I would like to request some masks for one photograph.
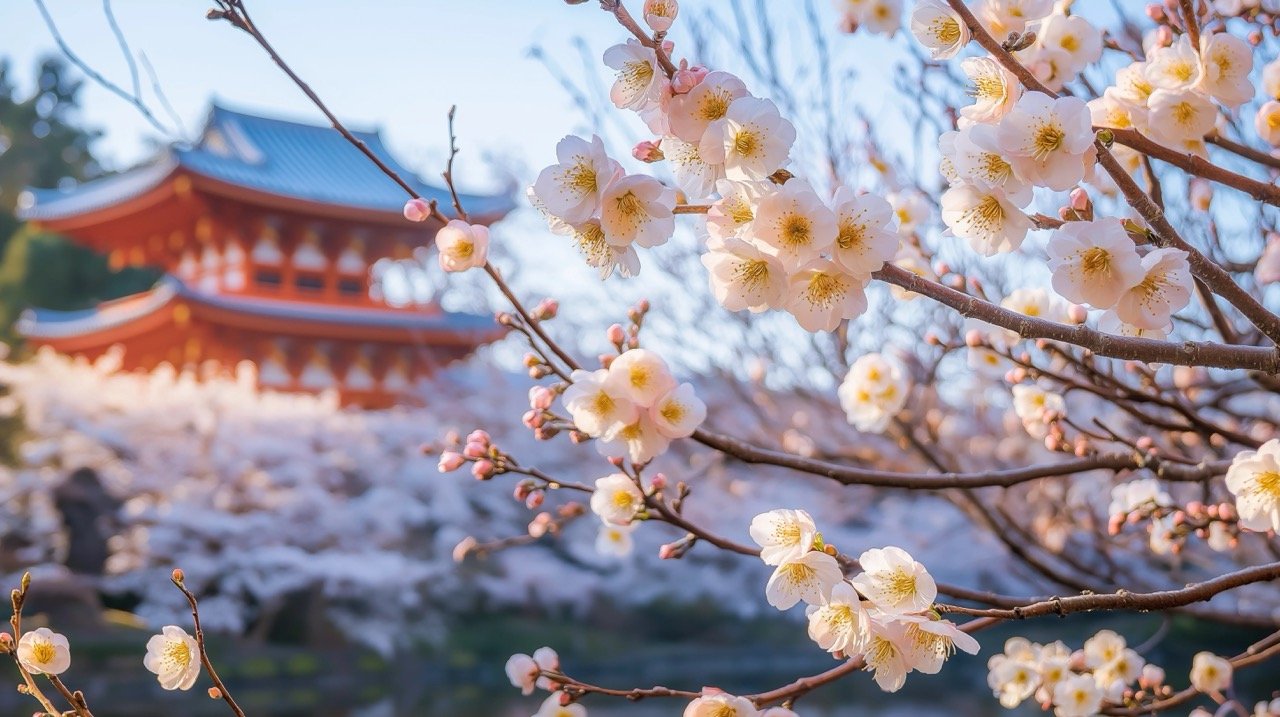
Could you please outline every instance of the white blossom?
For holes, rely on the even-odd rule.
[[[606,382],[609,386],[610,392],[623,397],[640,407],[651,407],[663,396],[675,388],[677,384],[666,363],[659,354],[647,349],[637,348],[625,351],[614,359],[609,365]]]
[[[780,610],[787,610],[802,601],[810,605],[821,605],[827,602],[833,590],[843,579],[843,574],[837,559],[821,551],[809,551],[802,556],[778,564],[766,586],[766,599],[770,605]]]
[[[966,183],[949,188],[941,197],[941,217],[953,235],[967,240],[974,251],[984,256],[992,256],[998,253],[1012,252],[1019,248],[1032,226],[1032,220],[1012,202],[1003,190],[986,188]]]
[[[1047,245],[1053,288],[1066,299],[1104,309],[1112,307],[1128,289],[1142,281],[1144,274],[1142,263],[1130,238],[1119,220],[1110,217],[1088,222],[1068,222],[1052,234]]]
[[[1022,94],[1021,84],[1012,74],[995,60],[989,57],[972,57],[961,61],[961,69],[973,84],[970,93],[973,97],[975,103],[959,108],[960,115],[966,121],[976,123],[995,123],[1012,110]]]
[[[202,665],[196,640],[180,627],[171,625],[162,628],[161,633],[150,638],[146,646],[146,654],[144,658],[144,668],[155,674],[161,687],[166,690],[187,690],[191,688],[200,675]]]
[[[590,141],[574,136],[567,136],[558,143],[556,149],[558,163],[542,170],[533,186],[533,193],[544,210],[550,215],[567,223],[576,224],[599,215],[601,193],[614,179],[622,175],[622,166],[607,156],[603,142],[598,136],[593,136]]]
[[[1103,698],[1103,689],[1097,686],[1092,675],[1084,674],[1070,676],[1060,681],[1053,689],[1053,700],[1057,717],[1092,717],[1099,712]]]
[[[970,40],[970,31],[956,12],[942,0],[918,0],[911,16],[911,31],[919,42],[927,48],[934,59],[941,60],[950,59],[960,52]]]
[[[1254,62],[1253,51],[1247,42],[1226,32],[1202,34],[1200,52],[1203,70],[1199,85],[1200,89],[1229,107],[1236,107],[1253,98],[1255,90],[1249,78]]]
[[[675,221],[673,211],[676,201],[675,191],[653,178],[645,175],[629,175],[616,180],[605,189],[601,197],[601,225],[608,243],[618,246],[628,246],[632,244],[642,247],[654,247],[665,243],[674,232]]]
[[[1194,656],[1190,676],[1191,685],[1197,690],[1204,693],[1220,693],[1230,687],[1233,675],[1233,666],[1228,660],[1206,651],[1201,651]]]
[[[634,39],[630,39],[625,43],[610,47],[604,54],[604,63],[618,73],[610,91],[610,99],[618,108],[638,110],[658,98],[659,94],[666,91],[666,76],[658,66],[655,51]]]
[[[751,537],[761,548],[761,558],[765,564],[774,566],[802,557],[814,547],[817,530],[813,520],[809,514],[802,510],[776,509],[755,516],[750,524],[749,533]]]
[[[645,506],[645,497],[633,479],[621,473],[616,473],[596,480],[594,490],[591,495],[590,504],[591,509],[604,523],[614,525],[629,525],[635,517]]]
[[[612,558],[622,558],[630,555],[633,549],[633,540],[631,534],[635,527],[635,523],[623,524],[616,524],[602,520],[597,533],[595,544],[596,551],[600,554]]]
[[[1123,294],[1115,306],[1116,315],[1122,320],[1143,329],[1159,329],[1169,324],[1173,314],[1189,303],[1192,279],[1186,251],[1167,247],[1154,249],[1141,259],[1145,275],[1142,280]]]
[[[852,583],[876,608],[888,615],[899,615],[920,612],[929,608],[937,595],[936,584],[923,565],[914,560],[905,550],[894,546],[867,550],[858,558],[863,572],[853,578]]]
[[[66,637],[47,628],[43,627],[23,633],[17,643],[16,650],[17,661],[29,672],[35,674],[60,675],[69,668],[71,661],[69,643]]]
[[[834,587],[826,604],[811,606],[805,610],[808,618],[808,635],[821,648],[829,652],[850,655],[862,652],[869,636],[870,625],[868,616],[857,593],[849,583],[842,581]]]
[[[1014,409],[1026,430],[1034,438],[1044,438],[1048,433],[1048,424],[1053,418],[1065,415],[1065,404],[1061,395],[1047,391],[1035,385],[1019,384],[1012,387]]]
[[[634,422],[639,414],[639,409],[629,397],[631,393],[615,380],[610,381],[611,371],[604,369],[594,371],[576,370],[571,375],[573,382],[563,393],[562,402],[579,431],[593,437],[600,437],[620,427]]]
[[[838,390],[838,396],[849,420],[858,430],[868,432],[881,432],[904,405],[908,396],[909,380],[905,368],[893,358],[877,354],[868,354],[858,358],[851,366]]]
[[[698,85],[685,94],[675,96],[671,99],[668,114],[672,134],[684,142],[696,144],[701,142],[710,124],[725,117],[734,99],[750,96],[746,86],[738,77],[723,71],[714,71],[707,74]]]
[[[893,209],[885,199],[872,194],[855,195],[847,188],[841,187],[835,192],[833,208],[836,218],[837,233],[832,252],[832,259],[847,271],[857,277],[868,277],[896,255],[900,241],[898,235],[892,230]]]
[[[702,255],[701,262],[708,270],[712,293],[718,302],[731,312],[746,309],[757,313],[771,308],[778,309],[783,307],[788,289],[788,280],[786,272],[778,258],[745,241],[732,237],[719,242],[708,252]]]
[[[1008,153],[1010,162],[1020,177],[1036,185],[1060,191],[1069,189],[1084,178],[1086,154],[1093,152],[1093,132],[1089,110],[1084,101],[1075,97],[1052,98],[1041,93],[1027,93],[1019,100],[1013,109],[1000,120],[998,135],[1001,149]]]
[[[489,228],[483,225],[473,225],[457,219],[450,221],[438,231],[435,240],[438,253],[438,260],[442,269],[447,272],[458,272],[482,266],[486,263],[489,240]]]
[[[837,223],[835,215],[817,195],[808,184],[800,180],[792,179],[776,190],[763,195],[757,204],[748,238],[767,253],[777,256],[787,270],[793,272],[831,250],[837,236]]]
[[[864,291],[865,281],[849,273],[836,263],[826,259],[817,259],[799,267],[789,280],[786,308],[796,319],[802,328],[811,332],[834,331],[843,320],[855,318],[867,310],[867,299]]]
[[[780,115],[774,103],[768,100],[741,96],[731,103],[724,117],[711,122],[700,141],[700,154],[704,161],[724,166],[727,179],[734,180],[763,180],[785,164],[796,135],[795,127]]]
[[[649,415],[656,430],[664,437],[670,439],[684,438],[690,436],[704,420],[707,412],[705,404],[696,396],[692,384],[683,383],[665,393],[654,402],[649,410]]]
[[[717,693],[696,698],[687,706],[683,713],[683,717],[755,717],[759,714],[753,702],[745,698],[722,693]]]
[[[1250,530],[1260,531],[1273,530],[1280,532],[1280,439],[1272,439],[1263,444],[1257,451],[1242,451],[1234,457],[1225,477],[1226,486],[1235,498],[1240,525]]]

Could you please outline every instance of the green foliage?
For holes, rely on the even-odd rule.
[[[18,340],[13,325],[24,309],[32,306],[65,310],[87,309],[102,301],[142,291],[153,285],[160,275],[156,271],[139,269],[110,270],[104,257],[55,235],[41,233],[22,225],[14,214],[22,190],[30,186],[48,188],[92,179],[104,173],[89,149],[101,133],[78,125],[77,118],[82,82],[72,76],[61,59],[49,57],[38,65],[33,93],[19,98],[8,61],[0,60],[0,292],[0,339],[11,344]]]

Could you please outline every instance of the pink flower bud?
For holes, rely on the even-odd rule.
[[[1155,43],[1156,47],[1167,47],[1173,44],[1173,34],[1171,29],[1167,25],[1163,25],[1157,28]]]
[[[643,7],[643,15],[646,22],[655,32],[665,33],[669,30],[677,17],[679,8],[677,0],[646,0]]]
[[[1068,309],[1068,317],[1071,322],[1077,324],[1083,324],[1087,319],[1088,315],[1088,311],[1084,306],[1077,304],[1072,304]]]
[[[673,91],[677,94],[684,94],[689,92],[702,82],[705,77],[709,72],[708,68],[698,66],[687,68],[683,68],[677,71],[673,76],[671,85]]]
[[[444,437],[444,443],[451,445],[458,445],[461,441],[458,431],[453,430],[449,430]]]
[[[464,456],[457,452],[453,451],[446,451],[441,454],[438,466],[438,471],[442,473],[447,473],[456,470],[462,466],[465,461]]]
[[[658,555],[660,559],[666,560],[675,558],[677,553],[674,544],[664,544],[659,548]]]
[[[649,163],[654,163],[666,158],[658,142],[649,140],[645,140],[636,144],[632,152],[634,158],[642,162]]]
[[[1077,187],[1070,192],[1069,199],[1069,205],[1072,210],[1079,213],[1083,213],[1090,212],[1092,208],[1091,200],[1086,190],[1080,187]]]
[[[619,456],[612,456],[607,459],[615,468],[622,468],[624,463],[624,459]]]
[[[977,329],[971,329],[966,333],[965,340],[967,346],[973,348],[982,346],[984,343],[984,337],[981,331]]]
[[[529,496],[532,491],[532,486],[526,482],[522,481],[516,485],[513,491],[513,498],[518,501],[523,501]]]
[[[526,507],[531,510],[536,509],[541,506],[545,498],[545,495],[543,491],[537,491],[532,493],[526,498],[525,503]]]
[[[552,519],[549,513],[543,512],[536,515],[534,519],[528,524],[528,534],[535,539],[544,536],[548,531]]]
[[[472,475],[478,480],[486,480],[492,477],[496,469],[494,464],[490,461],[486,459],[482,459],[473,463],[472,468]]]
[[[1146,689],[1151,689],[1163,684],[1166,676],[1165,671],[1157,665],[1147,663],[1143,668],[1139,680],[1139,685]]]
[[[491,442],[491,437],[487,432],[481,429],[475,429],[467,436],[467,442],[473,442],[488,446]]]
[[[1190,501],[1186,507],[1186,512],[1191,515],[1196,516],[1203,514],[1205,511],[1205,505],[1200,501]]]
[[[403,214],[406,219],[412,222],[423,222],[430,218],[431,214],[431,205],[423,199],[415,198],[407,201],[403,209]]]
[[[546,387],[542,386],[536,386],[530,389],[529,396],[530,404],[531,408],[539,410],[546,410],[550,408],[553,402],[555,395],[553,391]]]
[[[1151,450],[1155,445],[1154,440],[1149,436],[1141,436],[1136,440],[1134,444],[1137,449],[1145,452]]]
[[[1234,505],[1229,503],[1223,503],[1218,506],[1218,512],[1221,519],[1229,521],[1237,519],[1237,512]]]
[[[1107,529],[1109,535],[1118,535],[1122,530],[1125,520],[1124,515],[1121,514],[1111,515],[1108,521]]]
[[[608,369],[616,356],[604,354],[600,354],[598,357],[599,362],[602,368]]]
[[[456,562],[462,562],[477,546],[477,540],[471,536],[467,536],[455,546],[452,552],[452,559]]]
[[[535,353],[530,352],[523,355],[522,364],[527,368],[532,368],[542,364],[542,359]]]
[[[522,421],[525,426],[531,429],[535,429],[541,427],[545,420],[542,411],[535,409],[531,409],[522,415]]]
[[[535,307],[534,314],[540,320],[549,320],[554,318],[558,313],[559,304],[557,300],[550,298],[545,298]]]
[[[623,327],[619,324],[614,323],[607,330],[607,338],[610,343],[616,345],[623,344],[626,339],[625,333]]]
[[[486,456],[488,452],[487,447],[478,443],[472,442],[468,442],[464,447],[462,452],[465,457],[475,459],[482,458]]]
[[[665,474],[661,473],[655,474],[651,480],[651,486],[654,491],[660,491],[665,488],[667,481]]]

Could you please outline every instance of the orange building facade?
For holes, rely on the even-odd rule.
[[[408,223],[400,213],[405,197],[401,189],[332,129],[239,113],[215,106],[196,145],[171,147],[153,163],[68,190],[28,190],[20,209],[21,217],[107,255],[112,266],[153,266],[163,269],[166,277],[152,290],[80,311],[28,310],[17,326],[31,344],[91,359],[122,345],[125,370],[151,369],[161,364],[230,368],[245,360],[255,363],[260,387],[286,391],[337,390],[345,403],[380,408],[405,400],[433,372],[503,334],[491,317],[443,311],[437,303],[402,307],[388,305],[371,284],[371,266],[380,259],[408,259],[417,248],[428,246],[437,227]],[[425,197],[450,207],[445,190],[423,183],[394,160],[376,132],[355,134]],[[502,218],[513,207],[509,196],[462,196],[473,220],[487,224]]]

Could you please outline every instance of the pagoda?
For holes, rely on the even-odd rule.
[[[442,311],[438,302],[404,307],[387,304],[371,281],[371,266],[380,259],[406,259],[429,242],[437,227],[408,223],[403,217],[404,191],[333,129],[237,112],[215,105],[196,144],[170,146],[149,164],[67,190],[29,189],[21,202],[20,217],[108,256],[111,267],[153,266],[166,272],[154,289],[79,311],[27,310],[17,326],[31,344],[90,359],[122,345],[124,370],[150,370],[161,364],[229,370],[246,360],[254,363],[260,388],[307,392],[336,390],[346,404],[383,408],[403,400],[431,373],[503,334],[491,317]],[[452,206],[447,190],[424,183],[390,156],[378,132],[354,132],[384,163],[443,209]],[[510,196],[462,195],[472,221],[489,225],[514,208]]]

